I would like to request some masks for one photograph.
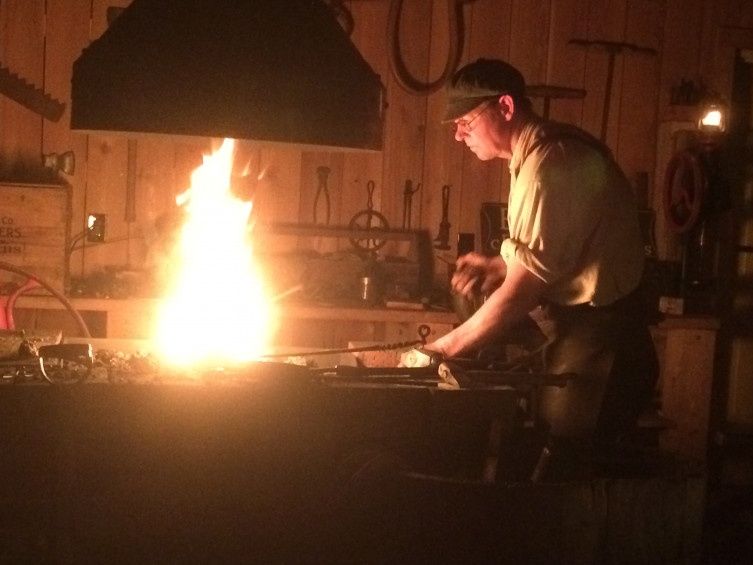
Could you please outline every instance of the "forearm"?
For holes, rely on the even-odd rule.
[[[469,350],[476,349],[497,339],[531,312],[538,304],[546,284],[518,264],[510,268],[504,283],[494,291],[479,309],[464,323],[428,346],[429,349],[437,350],[448,356],[457,356]]]

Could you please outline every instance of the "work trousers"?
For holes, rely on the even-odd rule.
[[[635,292],[607,306],[597,308],[589,305],[565,306],[545,303],[536,322],[548,340],[543,352],[544,371],[555,374],[572,373],[573,377],[564,388],[544,387],[541,397],[540,415],[550,426],[550,436],[600,450],[609,449],[636,428],[638,418],[652,400],[658,376],[659,368],[655,347],[649,329],[649,317],[640,291]]]

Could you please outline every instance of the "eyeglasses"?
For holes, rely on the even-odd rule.
[[[471,126],[472,123],[487,110],[492,106],[488,101],[484,106],[474,117],[469,120],[458,120],[455,122],[456,131],[462,129],[468,132],[472,131],[473,129]]]

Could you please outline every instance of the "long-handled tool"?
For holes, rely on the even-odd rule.
[[[617,55],[624,52],[628,52],[652,56],[656,55],[656,50],[652,48],[642,47],[629,43],[599,40],[571,39],[569,43],[575,45],[587,48],[592,47],[596,47],[605,50],[608,55],[607,77],[605,87],[605,97],[600,139],[605,142],[607,131],[610,111],[610,107],[615,59]]]
[[[412,215],[412,199],[414,194],[419,191],[421,187],[421,182],[414,187],[413,188],[411,180],[406,180],[403,192],[403,222],[402,229],[411,229]]]
[[[587,91],[580,89],[551,85],[542,84],[538,85],[530,85],[526,87],[526,95],[531,98],[543,98],[543,109],[542,116],[547,120],[550,116],[550,107],[552,99],[581,99],[585,97]]]

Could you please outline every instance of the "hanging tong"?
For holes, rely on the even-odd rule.
[[[313,223],[319,223],[318,214],[320,206],[320,198],[324,200],[324,210],[325,214],[324,219],[324,223],[328,225],[330,222],[330,215],[331,211],[330,202],[330,197],[328,187],[328,177],[331,170],[328,166],[320,166],[316,168],[318,179],[318,184],[313,207]]]

